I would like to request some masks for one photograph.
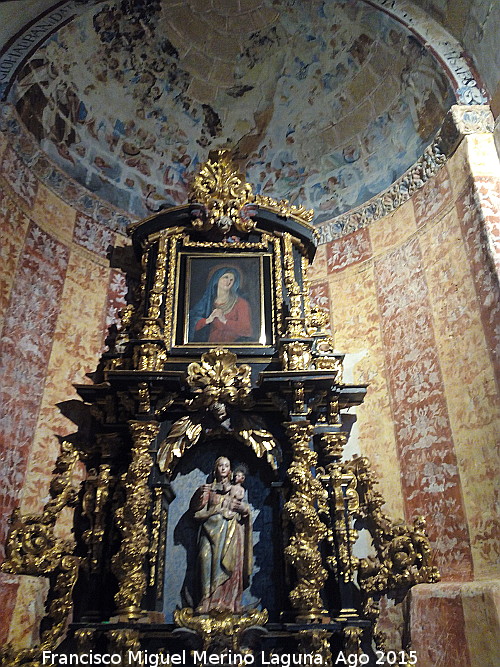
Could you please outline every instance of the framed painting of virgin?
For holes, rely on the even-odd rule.
[[[272,328],[271,287],[271,256],[264,253],[212,253],[208,254],[182,253],[180,260],[180,279],[177,286],[177,300],[176,345],[216,346],[265,346],[271,344]]]

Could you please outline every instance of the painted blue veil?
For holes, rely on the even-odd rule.
[[[240,277],[239,271],[230,267],[223,267],[214,272],[208,284],[202,297],[189,312],[188,342],[204,342],[208,341],[210,330],[210,326],[203,327],[200,331],[195,331],[195,325],[200,319],[209,317],[214,308],[213,304],[217,295],[217,288],[218,282],[222,275],[230,272],[234,277],[234,283],[231,289],[231,293],[237,296],[239,295]]]

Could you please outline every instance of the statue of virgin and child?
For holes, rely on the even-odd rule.
[[[188,342],[209,342],[220,343],[242,341],[248,340],[252,335],[251,309],[247,300],[241,296],[239,292],[241,281],[240,271],[233,267],[222,267],[215,271],[209,280],[202,298],[190,309]]]
[[[223,456],[216,460],[213,473],[213,481],[198,488],[191,500],[190,508],[200,526],[198,542],[198,575],[199,589],[197,613],[205,614],[214,609],[237,613],[242,613],[242,593],[248,586],[253,563],[251,514],[249,505],[245,501],[245,492],[243,485],[246,474],[246,466],[237,466],[233,474],[229,459]]]

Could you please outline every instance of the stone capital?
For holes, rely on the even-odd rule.
[[[453,122],[460,134],[464,135],[480,133],[491,133],[494,129],[494,119],[489,105],[453,105],[450,111]]]

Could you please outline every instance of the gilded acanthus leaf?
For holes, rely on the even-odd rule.
[[[360,559],[358,581],[362,591],[369,596],[375,593],[384,593],[391,590],[405,588],[421,583],[430,583],[439,581],[439,572],[432,562],[432,552],[428,538],[425,532],[425,520],[421,517],[416,518],[412,526],[402,522],[394,523],[382,510],[384,499],[374,488],[375,480],[368,459],[361,457],[357,457],[343,464],[344,473],[356,476],[359,498],[359,507],[354,511],[364,519],[367,528],[372,535],[376,556]]]
[[[268,619],[268,613],[266,609],[259,610],[255,609],[246,610],[241,613],[235,613],[226,610],[212,609],[206,614],[200,615],[194,614],[193,609],[187,607],[174,610],[174,621],[177,626],[188,628],[195,631],[202,639],[204,649],[208,648],[215,638],[228,638],[228,647],[237,652],[242,650],[241,641],[243,633],[249,628],[264,625]]]
[[[202,166],[193,183],[189,200],[194,203],[202,204],[206,215],[197,215],[193,217],[193,226],[197,229],[205,231],[215,227],[226,233],[233,225],[239,232],[247,233],[255,227],[254,215],[256,206],[267,209],[283,217],[292,216],[309,225],[313,217],[313,210],[308,210],[301,206],[292,205],[286,200],[277,201],[271,198],[253,194],[252,186],[244,181],[244,177],[239,174],[227,151],[218,151],[216,157],[208,160]]]
[[[75,506],[78,490],[73,484],[73,473],[79,457],[76,449],[71,442],[64,440],[61,444],[61,452],[56,462],[56,473],[52,480],[50,487],[51,499],[46,503],[42,515],[22,515],[17,508],[11,518],[11,524],[6,546],[6,559],[1,567],[2,572],[38,576],[52,575],[53,581],[46,604],[46,613],[41,624],[40,643],[33,648],[16,650],[10,643],[0,649],[0,664],[11,666],[26,664],[41,665],[41,655],[43,650],[54,649],[64,634],[72,603],[72,591],[75,584],[81,559],[73,554],[74,546],[73,541],[60,539],[56,531],[56,523],[62,509]]]
[[[206,218],[193,217],[193,226],[200,229],[207,230],[215,226],[226,232],[234,225],[239,231],[246,232],[250,231],[255,225],[254,221],[242,214],[245,205],[252,201],[252,187],[243,181],[243,177],[238,174],[227,153],[218,150],[217,158],[213,160],[209,159],[202,167],[193,184],[191,193],[190,201],[204,204],[206,211]]]
[[[216,404],[228,404],[244,406],[248,403],[251,386],[250,374],[252,369],[246,363],[236,367],[237,355],[222,348],[215,348],[202,355],[201,362],[194,362],[188,365],[187,383],[196,396],[190,403],[190,410],[197,410],[210,407]]]
[[[263,420],[258,415],[240,412],[232,423],[235,437],[246,445],[251,447],[259,459],[265,457],[275,471],[282,460],[282,453],[281,448],[278,442],[274,437],[265,427]]]
[[[202,428],[201,424],[193,422],[189,416],[184,416],[173,424],[167,436],[160,446],[157,456],[157,462],[161,471],[170,473],[173,467],[174,459],[180,459],[186,450],[197,442],[202,432]]]

